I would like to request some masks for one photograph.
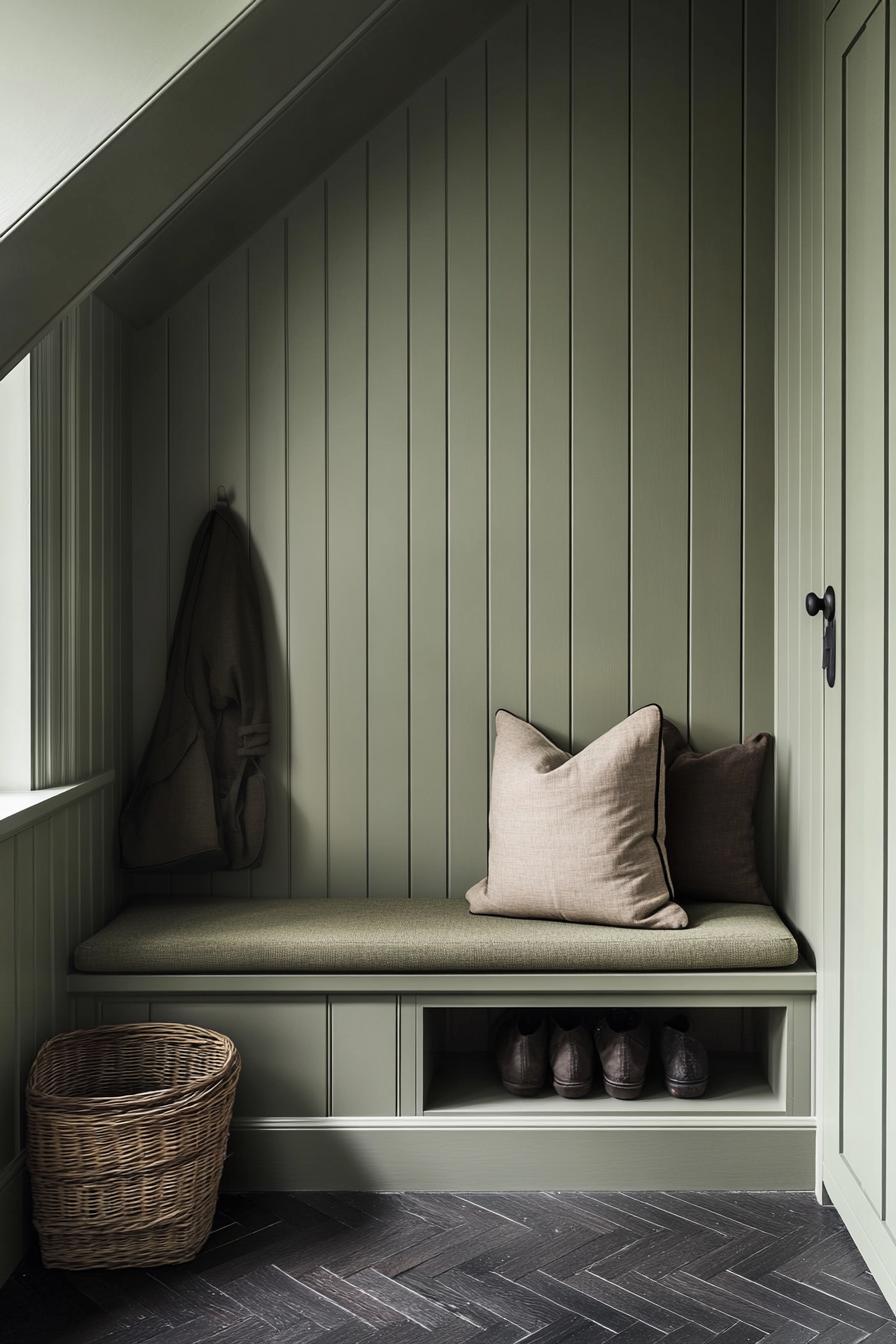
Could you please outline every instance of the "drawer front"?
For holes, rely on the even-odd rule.
[[[304,996],[300,999],[239,1001],[235,1000],[158,1000],[151,1003],[151,1020],[190,1023],[222,1032],[234,1041],[242,1057],[242,1071],[236,1099],[235,1114],[242,1116],[324,1116],[327,1112],[327,1064],[326,1060],[327,1016],[325,996]]]

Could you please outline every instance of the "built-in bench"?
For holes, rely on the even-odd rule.
[[[720,903],[690,904],[687,930],[649,931],[470,915],[463,901],[283,901],[191,898],[137,901],[76,950],[70,983],[77,1025],[138,1020],[191,1020],[226,1031],[236,1040],[244,1059],[228,1174],[233,1188],[522,1188],[536,1182],[544,1188],[728,1187],[807,1188],[815,1181],[810,1050],[815,974],[800,958],[792,935],[771,907]],[[585,1100],[511,1097],[500,1088],[489,1054],[495,1021],[507,1008],[580,1006],[587,1013],[624,1005],[644,1007],[657,1017],[687,1008],[712,1051],[712,1081],[705,1099],[673,1100],[656,1077],[638,1102],[615,1102],[598,1089]]]

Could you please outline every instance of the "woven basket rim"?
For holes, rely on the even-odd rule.
[[[213,1091],[228,1080],[234,1071],[239,1072],[240,1058],[234,1042],[223,1033],[190,1024],[159,1022],[115,1024],[60,1033],[48,1039],[40,1048],[31,1067],[26,1087],[26,1104],[28,1108],[60,1115],[91,1115],[99,1119],[98,1112],[105,1112],[119,1120],[128,1112],[159,1111]],[[62,1054],[69,1044],[90,1039],[105,1040],[117,1037],[151,1037],[161,1032],[181,1037],[186,1042],[211,1045],[224,1050],[224,1060],[212,1070],[184,1083],[140,1092],[115,1095],[76,1095],[48,1091],[36,1085],[33,1080],[41,1065],[55,1054]]]

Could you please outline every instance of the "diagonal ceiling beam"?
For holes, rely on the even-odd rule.
[[[140,109],[0,239],[0,376],[24,354],[62,311],[92,289],[192,194],[211,179],[230,155],[262,126],[276,118],[300,90],[359,41],[401,0],[320,0],[316,4],[291,0],[264,0],[251,8]]]

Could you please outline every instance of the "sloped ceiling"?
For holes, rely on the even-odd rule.
[[[368,129],[509,7],[508,0],[261,0],[127,122],[0,240],[0,374],[10,367],[70,304],[97,287],[106,301],[138,326],[159,313]]]
[[[31,0],[3,5],[0,60],[0,237],[107,140],[122,124],[172,80],[256,0],[115,0]]]

